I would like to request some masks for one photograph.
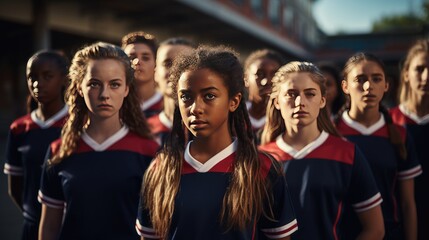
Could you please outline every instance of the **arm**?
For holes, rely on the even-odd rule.
[[[62,224],[63,212],[65,211],[61,208],[57,208],[59,209],[49,207],[44,204],[42,204],[42,210],[39,228],[39,235],[38,239],[41,240],[54,240],[58,239],[58,238]]]
[[[21,211],[23,211],[23,206],[22,201],[24,184],[23,183],[23,177],[21,176],[8,175],[8,193],[12,200]]]
[[[380,205],[377,205],[377,206],[365,211],[357,213],[357,215],[359,219],[362,226],[362,230],[357,238],[357,240],[379,240],[383,239],[384,235],[384,222]]]
[[[399,184],[401,207],[403,218],[403,223],[405,238],[407,240],[417,240],[417,217],[416,206],[414,196],[414,180],[412,177],[411,179],[401,180],[400,179]]]

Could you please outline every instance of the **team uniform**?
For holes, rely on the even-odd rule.
[[[155,94],[153,96],[146,100],[140,105],[143,112],[146,118],[149,118],[154,115],[158,114],[162,111],[163,107],[163,96],[161,93],[157,92],[155,92]]]
[[[262,174],[271,182],[273,198],[272,210],[275,220],[271,220],[263,216],[249,224],[244,230],[240,230],[233,228],[227,231],[220,221],[220,215],[222,207],[223,198],[230,183],[233,164],[236,153],[237,143],[236,141],[203,164],[199,162],[190,155],[189,147],[192,142],[188,143],[184,158],[179,190],[175,199],[175,207],[170,229],[167,239],[215,239],[219,240],[234,239],[276,239],[288,236],[297,230],[297,225],[285,180],[277,170],[270,158],[260,153],[261,167]],[[147,209],[140,207],[138,218],[136,222],[136,230],[142,236],[148,238],[157,238],[152,226]]]
[[[429,239],[429,229],[427,225],[429,221],[429,194],[426,188],[429,183],[429,153],[427,141],[429,134],[429,114],[423,117],[419,117],[415,114],[407,110],[404,105],[400,105],[390,110],[391,117],[394,123],[404,126],[412,137],[415,144],[415,148],[423,170],[423,174],[415,179],[415,197],[417,209],[418,221],[418,233],[419,239]]]
[[[343,213],[348,206],[352,207],[356,212],[362,212],[378,206],[383,201],[371,173],[365,158],[355,145],[341,138],[330,135],[323,131],[318,138],[299,151],[286,143],[281,134],[273,142],[260,146],[261,150],[269,153],[282,163],[288,186],[290,190],[299,228],[297,232],[292,235],[292,239],[313,240],[342,239],[342,230]]]
[[[397,202],[398,195],[397,188],[397,181],[405,180],[414,178],[422,173],[422,170],[416,155],[412,140],[408,137],[405,129],[399,125],[395,125],[399,131],[406,146],[407,152],[407,159],[401,159],[397,153],[394,145],[390,142],[389,137],[388,128],[382,114],[379,121],[368,128],[351,119],[346,110],[338,122],[337,127],[340,132],[349,140],[358,145],[368,160],[370,166],[375,178],[377,185],[384,200],[382,206],[381,204],[385,227],[385,239],[401,239],[402,234],[400,203]],[[349,225],[350,229],[349,233],[354,233],[359,228],[358,224],[352,222],[357,220],[352,218]]]
[[[260,140],[262,133],[262,131],[266,123],[266,116],[261,117],[263,118],[257,119],[253,117],[249,114],[249,119],[254,133],[256,138],[256,144],[258,145],[260,144]],[[246,105],[248,110],[250,109],[252,105],[251,102],[247,102]]]
[[[66,106],[57,113],[45,121],[40,120],[36,115],[36,110],[16,120],[11,124],[7,142],[6,155],[6,159],[4,167],[4,173],[13,176],[22,176],[24,185],[23,188],[23,197],[22,202],[23,206],[24,226],[22,239],[37,239],[39,221],[41,212],[41,206],[37,199],[37,192],[40,186],[40,180],[44,159],[50,143],[55,140],[60,136],[62,127],[66,120],[67,112]]]
[[[155,138],[156,141],[162,146],[166,139],[172,128],[173,122],[169,120],[167,116],[165,114],[163,110],[162,112],[147,119],[148,124],[152,134]]]
[[[49,166],[45,163],[39,194],[39,201],[51,208],[64,209],[65,213],[59,239],[139,239],[134,229],[138,206],[142,177],[154,156],[158,147],[154,141],[145,139],[130,131],[125,125],[124,127],[100,145],[83,132],[76,151],[70,156],[64,159],[58,164]],[[61,143],[61,139],[51,144],[51,154],[57,152]]]

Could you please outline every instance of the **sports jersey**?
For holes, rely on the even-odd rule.
[[[155,154],[158,146],[154,141],[145,139],[130,131],[126,126],[99,145],[84,132],[74,153],[57,164],[50,167],[45,164],[39,194],[39,201],[51,208],[66,209],[59,239],[139,239],[134,229],[137,213],[140,189],[143,175]],[[62,141],[58,140],[51,145],[51,153],[56,153]]]
[[[426,226],[429,221],[429,193],[427,189],[429,182],[429,151],[427,141],[429,134],[429,114],[423,117],[419,117],[415,114],[411,112],[402,104],[390,110],[391,117],[394,123],[404,126],[413,139],[415,144],[415,147],[423,172],[421,176],[415,178],[415,197],[418,219],[418,233],[419,239],[429,239],[429,228]]]
[[[314,240],[341,239],[342,231],[343,212],[347,206],[351,206],[356,212],[362,212],[378,206],[382,200],[366,160],[355,145],[341,138],[330,135],[323,131],[317,139],[298,151],[286,143],[281,134],[273,142],[260,146],[260,149],[269,153],[282,163],[299,226],[298,231],[292,235],[292,239]]]
[[[273,202],[272,207],[274,215],[274,221],[263,216],[257,221],[252,221],[244,230],[239,230],[234,228],[227,231],[220,221],[220,216],[223,198],[230,183],[236,151],[237,145],[236,141],[220,152],[203,164],[194,159],[189,152],[189,147],[192,141],[188,143],[185,153],[179,189],[175,199],[175,205],[171,225],[167,239],[217,239],[221,240],[230,239],[274,239],[288,236],[297,230],[297,224],[284,178],[279,173],[275,168],[270,158],[260,153],[261,167],[262,175],[270,181],[272,185]],[[138,219],[136,223],[136,229],[141,236],[149,238],[155,238],[157,237],[152,227],[147,209],[140,207],[139,212]]]
[[[150,118],[152,116],[157,114],[161,112],[163,108],[163,96],[161,93],[157,92],[155,92],[155,94],[153,96],[146,100],[141,104],[141,108],[146,118]]]
[[[162,111],[162,112],[147,119],[148,124],[151,131],[151,132],[155,138],[155,139],[161,146],[165,142],[166,138],[171,131],[173,123],[169,120],[164,111]]]
[[[23,192],[23,214],[25,219],[36,224],[40,221],[41,206],[37,199],[37,195],[40,185],[40,180],[42,168],[46,153],[51,142],[55,140],[60,136],[62,127],[65,122],[68,108],[65,106],[57,113],[45,121],[40,120],[36,115],[36,110],[16,120],[11,124],[7,142],[6,155],[6,159],[4,167],[4,173],[15,176],[22,176],[24,181]]]
[[[384,200],[381,206],[385,225],[386,238],[389,239],[390,236],[394,236],[401,232],[400,217],[401,211],[396,197],[398,181],[415,178],[423,172],[417,158],[411,139],[407,135],[406,131],[402,126],[395,125],[400,133],[403,140],[406,145],[407,153],[407,160],[400,159],[399,155],[396,151],[394,145],[390,142],[387,124],[385,122],[383,115],[381,115],[380,120],[375,123],[370,127],[366,127],[351,119],[346,111],[344,112],[337,124],[338,130],[349,140],[357,144],[364,154],[368,161],[381,194]]]

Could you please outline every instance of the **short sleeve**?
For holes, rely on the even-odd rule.
[[[269,204],[266,204],[265,212],[270,213],[272,209],[274,215],[274,219],[270,219],[262,215],[258,225],[260,231],[266,238],[271,239],[276,239],[285,237],[290,235],[298,229],[298,226],[288,189],[285,177],[276,170],[272,166],[268,175],[271,186],[272,194],[271,209]]]
[[[138,211],[138,213],[135,227],[138,234],[141,236],[145,238],[153,239],[157,239],[159,238],[156,234],[154,228],[153,230],[152,224],[150,220],[150,217],[148,209],[144,207],[144,204],[142,196],[140,196]]]
[[[49,166],[47,160],[52,156],[51,151],[49,147],[45,160],[43,167],[41,180],[40,189],[38,195],[38,201],[43,204],[47,205],[48,207],[60,209],[64,208],[65,201],[62,188],[61,179],[58,169],[58,165]]]
[[[422,168],[419,162],[416,151],[413,139],[409,134],[407,130],[407,132],[405,142],[406,149],[407,153],[407,159],[405,160],[400,159],[399,161],[398,178],[400,180],[405,180],[414,178],[422,174]]]
[[[4,173],[9,175],[18,176],[22,176],[23,174],[23,165],[22,161],[21,152],[19,151],[23,151],[27,150],[25,146],[19,148],[18,137],[12,130],[10,130],[8,134],[8,137],[6,147],[6,158],[4,166]]]
[[[355,148],[355,154],[351,179],[350,188],[350,201],[353,207],[356,212],[362,212],[368,210],[377,206],[381,204],[382,200],[381,194],[378,189],[374,178],[372,172],[366,159],[362,153],[356,145]]]

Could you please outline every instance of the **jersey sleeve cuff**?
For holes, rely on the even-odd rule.
[[[422,174],[422,171],[423,173],[420,163],[419,165],[415,167],[404,171],[400,171],[398,174],[398,179],[401,180],[405,180],[414,178]]]
[[[290,235],[294,232],[298,230],[298,226],[297,221],[295,218],[294,220],[287,224],[280,227],[274,228],[267,228],[261,229],[261,230],[267,238],[272,239],[278,239],[283,238]]]
[[[44,204],[49,207],[57,209],[63,209],[66,202],[52,198],[49,197],[45,195],[39,190],[38,195],[38,201],[43,204]]]
[[[14,166],[7,163],[5,163],[4,166],[4,171],[2,171],[6,174],[14,176],[23,176],[24,172],[22,167]]]
[[[156,235],[155,230],[152,228],[145,227],[141,225],[138,219],[137,218],[135,227],[138,234],[143,237],[151,239],[160,239],[160,237]]]
[[[362,202],[357,203],[352,205],[356,212],[361,212],[366,211],[377,206],[381,204],[383,200],[380,193],[379,192],[372,197]]]

